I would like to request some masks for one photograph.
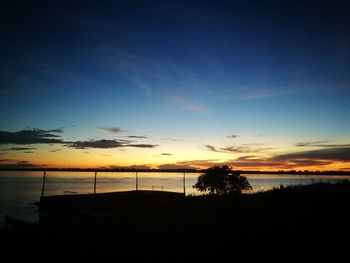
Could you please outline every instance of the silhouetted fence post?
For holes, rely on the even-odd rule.
[[[44,171],[43,179],[42,190],[41,195],[41,199],[44,195],[45,184],[46,176],[46,171]]]
[[[97,175],[97,171],[95,171],[94,184],[94,194],[96,194],[96,187]]]
[[[136,191],[138,191],[138,172],[136,172]]]
[[[185,175],[185,171],[183,174],[183,184],[184,194],[186,197],[186,187],[185,180],[186,176]]]

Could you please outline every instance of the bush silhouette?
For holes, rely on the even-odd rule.
[[[193,187],[194,188],[201,192],[208,192],[211,194],[216,194],[220,195],[229,194],[240,194],[246,190],[251,190],[252,188],[246,177],[240,175],[239,172],[233,170],[227,166],[218,167],[220,166],[216,166],[207,169],[204,174],[200,175],[197,182]]]

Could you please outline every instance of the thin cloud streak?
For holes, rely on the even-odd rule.
[[[210,151],[221,153],[253,153],[265,151],[273,149],[271,148],[260,148],[245,146],[233,146],[218,148],[214,146],[210,145],[205,145],[205,148]]]
[[[133,77],[129,79],[131,80],[130,81],[134,84],[141,90],[145,92],[146,96],[148,96],[148,97],[152,95],[152,88],[147,84],[143,81],[138,78],[134,77]]]
[[[330,160],[325,160],[303,159],[290,159],[280,160],[277,158],[262,158],[254,156],[249,156],[247,157],[240,157],[236,159],[231,161],[233,166],[242,169],[253,169],[257,170],[264,169],[297,169],[300,167],[315,167],[313,166],[321,167],[325,165],[329,165],[334,162]]]
[[[139,53],[138,51],[123,48],[117,45],[115,41],[103,41],[103,43],[98,49],[98,57],[105,58],[100,63],[104,68],[107,64],[109,68],[112,68],[120,74],[122,74],[133,83],[137,85],[138,88],[146,92],[146,95],[152,95],[152,89],[143,79],[147,79],[151,78],[157,81],[158,80],[165,81],[174,85],[184,86],[195,79],[195,75],[191,72],[184,70],[184,68],[178,66],[169,60],[160,59],[156,59],[153,57],[149,57]]]
[[[175,162],[177,163],[164,164],[159,167],[174,168],[206,168],[214,166],[228,165],[235,169],[260,170],[269,169],[277,170],[281,169],[290,170],[295,170],[301,167],[305,168],[310,167],[320,169],[328,165],[331,165],[335,163],[346,163],[350,161],[350,147],[334,148],[330,148],[308,151],[304,151],[282,154],[277,154],[269,157],[265,157],[254,155],[248,155],[239,157],[235,159],[225,160],[216,159],[202,160],[194,160]],[[208,148],[213,150],[215,147],[208,145]]]
[[[277,97],[291,93],[295,92],[297,90],[292,88],[288,89],[289,88],[281,89],[275,89],[271,88],[269,89],[252,89],[245,92],[239,95],[239,98],[242,100],[252,100],[263,99],[268,98]]]
[[[85,141],[77,141],[70,144],[67,144],[66,146],[78,149],[97,148],[102,149],[117,148],[126,147],[147,148],[154,148],[158,146],[159,145],[147,144],[132,144],[128,141],[122,140],[108,140],[102,139],[104,140],[99,140],[93,141],[95,140]]]
[[[0,159],[0,162],[13,162],[17,160],[9,159]]]
[[[175,104],[180,106],[185,109],[189,111],[201,113],[205,113],[209,111],[207,107],[197,101],[193,100],[183,96],[177,95],[173,95],[171,96],[170,97],[170,101]]]
[[[130,140],[105,140],[107,139],[84,141],[65,141],[58,135],[53,133],[61,133],[64,131],[61,129],[48,130],[34,129],[30,130],[23,130],[16,132],[12,132],[0,131],[0,144],[19,144],[23,145],[38,144],[62,144],[68,147],[79,149],[92,148],[108,149],[109,148],[131,147],[138,148],[154,148],[158,146],[154,144],[143,144],[135,143]],[[37,149],[38,148],[20,147],[10,147],[12,148],[1,149],[0,151],[25,151]],[[113,133],[118,133],[123,131],[120,128],[114,127],[104,127],[100,129],[103,129]],[[149,137],[143,136],[135,136],[131,135],[126,137],[133,138],[145,139]]]
[[[32,129],[29,129],[27,130],[23,130],[16,132],[14,132],[0,131],[0,144],[19,144],[23,145],[28,144],[48,144],[63,143],[63,141],[60,137],[59,135],[53,134],[54,133],[60,133],[64,132],[60,129],[50,130]]]
[[[144,148],[155,148],[159,145],[147,144],[127,144],[129,145],[125,145],[125,147],[129,147]]]
[[[304,151],[286,154],[284,154],[278,155],[274,157],[275,160],[279,160],[300,159],[311,159],[328,160],[339,161],[343,161],[345,162],[350,161],[350,147],[335,147],[331,148],[328,148],[316,150]]]
[[[0,160],[0,162],[4,162],[2,163],[0,163],[0,169],[4,170],[11,169],[13,170],[18,169],[33,169],[46,167],[48,165],[39,165],[33,164],[27,161],[23,160],[19,161],[20,160],[4,159],[2,160]]]
[[[292,169],[298,169],[298,167],[316,167],[322,168],[322,166],[329,165],[340,162],[341,163],[345,163],[350,161],[350,147],[335,147],[333,148],[328,148],[316,150],[304,151],[290,153],[284,154],[278,154],[267,158],[263,158],[258,156],[246,156],[240,157],[232,161],[233,165],[237,167],[244,168],[253,168],[260,169],[269,168]]]
[[[123,130],[118,127],[100,127],[100,129],[108,131],[115,134],[123,132]]]
[[[162,164],[157,166],[158,169],[170,170],[183,169],[196,169],[196,167],[194,166],[183,164]]]
[[[12,148],[1,149],[0,151],[23,151],[32,150],[36,150],[37,148],[21,147],[10,147]]]
[[[303,142],[295,144],[295,146],[300,147],[316,147],[329,148],[346,147],[350,147],[350,144],[325,144],[329,141],[317,141],[313,142]]]
[[[200,168],[213,166],[220,165],[220,163],[218,159],[208,159],[204,160],[198,160],[180,161],[175,163],[171,163],[158,165],[158,168],[161,169],[195,169]]]
[[[115,140],[99,140],[95,141],[91,140],[92,141],[78,141],[65,145],[67,146],[78,149],[95,148],[106,149],[110,148],[114,148],[123,147],[123,143]]]

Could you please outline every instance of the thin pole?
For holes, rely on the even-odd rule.
[[[138,191],[138,172],[136,172],[136,191]]]
[[[96,187],[97,175],[97,171],[95,171],[94,184],[94,194],[96,194]]]
[[[46,176],[46,171],[44,171],[43,179],[42,190],[41,195],[41,199],[44,195],[45,184]]]
[[[183,182],[184,194],[186,197],[186,186],[185,182],[186,176],[184,171],[183,176]]]

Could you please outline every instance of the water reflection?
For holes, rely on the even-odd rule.
[[[18,218],[35,221],[37,216],[36,209],[32,204],[40,199],[43,172],[14,172],[0,172],[0,224],[2,224],[5,213]],[[94,172],[47,172],[45,191],[44,195],[60,195],[71,192],[80,194],[93,193],[94,189]],[[329,176],[325,175],[319,176],[264,174],[241,174],[247,177],[253,188],[252,192],[263,191],[273,188],[290,185],[307,184],[318,182],[335,182],[341,180],[350,179],[350,176]],[[138,172],[138,190],[158,190],[180,192],[184,192],[183,177],[183,173],[154,173]],[[136,189],[136,173],[122,172],[101,172],[97,174],[97,193],[117,191],[127,191]],[[186,173],[185,189],[187,195],[196,195],[201,194],[191,187],[195,184],[200,173]]]

